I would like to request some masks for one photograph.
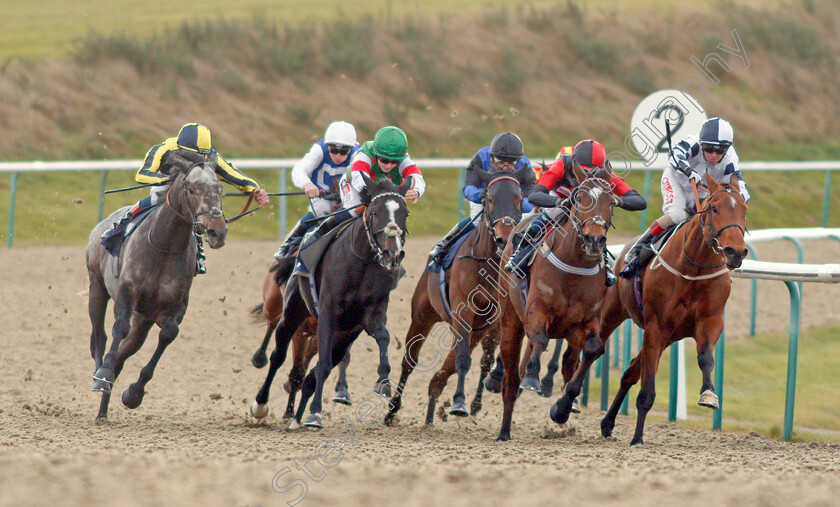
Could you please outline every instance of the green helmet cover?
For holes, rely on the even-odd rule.
[[[400,128],[393,126],[386,126],[379,130],[374,137],[374,154],[378,157],[399,160],[404,160],[407,156],[407,150],[408,144],[406,134]]]

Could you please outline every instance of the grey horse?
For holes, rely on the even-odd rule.
[[[101,236],[127,208],[117,210],[95,227],[91,233],[86,253],[86,263],[89,275],[89,313],[92,326],[91,341],[91,354],[95,362],[92,390],[103,393],[97,421],[107,421],[107,412],[112,387],[126,360],[140,349],[153,325],[157,324],[160,328],[158,345],[147,365],[140,372],[139,379],[122,393],[122,402],[129,408],[137,408],[141,403],[148,383],[163,352],[176,337],[188,305],[189,293],[196,270],[197,245],[193,232],[205,235],[211,248],[221,248],[225,243],[227,224],[222,209],[222,185],[215,173],[215,161],[191,160],[177,155],[172,157],[171,186],[163,203],[152,210],[125,241],[118,256],[110,255],[101,244]],[[107,338],[104,322],[109,299],[113,299],[115,319],[110,350],[105,354]]]

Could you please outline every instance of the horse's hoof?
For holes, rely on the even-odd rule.
[[[548,384],[544,382],[541,382],[541,388],[538,392],[539,395],[548,398],[552,396],[553,390],[553,384]]]
[[[497,379],[492,376],[487,376],[484,381],[484,385],[485,389],[492,393],[501,393],[501,379]]]
[[[294,416],[294,415],[293,411],[289,410],[283,414],[283,419],[285,420],[289,420],[293,418]]]
[[[520,388],[524,390],[528,390],[533,391],[539,393],[541,389],[540,381],[535,377],[531,376],[525,376],[522,380],[520,384]]]
[[[510,434],[500,433],[496,440],[498,442],[510,441]]]
[[[558,406],[562,402],[562,398],[556,402],[552,406],[549,413],[551,420],[558,424],[565,424],[568,420],[569,414],[569,410],[564,410]]]
[[[630,443],[630,447],[640,447],[644,445],[644,443],[642,439],[641,438],[637,440],[635,439]]]
[[[107,368],[101,367],[93,374],[93,382],[91,390],[95,392],[99,392],[110,393],[115,380],[115,374],[113,370]]]
[[[311,413],[307,418],[305,422],[304,421],[304,426],[308,427],[317,428],[323,428],[322,420],[320,414],[321,413]]]
[[[300,422],[297,419],[293,418],[290,423],[289,428],[290,430],[294,430],[300,428],[301,426]]]
[[[102,424],[106,424],[110,423],[110,421],[107,416],[98,415],[96,418],[95,422],[97,425]]]
[[[253,366],[259,369],[264,367],[267,363],[267,356],[265,351],[259,350],[253,354],[252,358],[252,362]]]
[[[346,389],[340,389],[342,390],[337,390],[332,400],[333,402],[349,406],[353,404],[352,403],[349,393]]]
[[[571,413],[580,414],[581,412],[580,406],[578,400],[574,399],[571,404],[570,411]]]
[[[466,405],[462,402],[454,402],[449,410],[449,414],[459,417],[465,417],[469,415]]]
[[[614,420],[608,419],[606,416],[601,422],[600,427],[601,425],[601,433],[604,438],[609,438],[612,434],[614,427]]]
[[[713,391],[706,389],[701,395],[697,405],[707,407],[714,409],[719,409],[719,404],[717,395]]]
[[[389,398],[391,397],[391,390],[390,381],[386,379],[386,380],[378,382],[373,391],[376,395]]]
[[[121,401],[127,408],[131,409],[135,409],[140,406],[145,392],[141,390],[138,394],[135,395],[131,386],[130,386],[124,390],[121,395]]]
[[[266,417],[269,411],[269,407],[265,404],[260,404],[255,400],[250,407],[250,411],[251,415],[257,419],[261,419]]]
[[[285,381],[283,385],[284,390],[286,393],[290,393],[291,391],[290,383],[289,381]]]

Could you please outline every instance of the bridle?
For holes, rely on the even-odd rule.
[[[711,201],[714,196],[721,193],[735,194],[741,197],[739,192],[733,190],[727,186],[710,194],[706,199],[706,204],[703,209],[697,212],[699,223],[700,223],[704,241],[716,255],[721,256],[723,249],[718,240],[720,233],[730,227],[734,227],[740,230],[743,237],[745,234],[745,229],[739,224],[733,222],[715,230],[713,227],[711,216],[706,217],[707,213],[711,213]],[[714,265],[702,265],[693,260],[688,254],[685,249],[685,243],[683,243],[683,254],[690,263],[699,268],[716,268],[724,265],[726,260]]]
[[[485,219],[483,220],[493,241],[498,243],[499,238],[496,235],[494,226],[500,222],[504,225],[509,225],[514,227],[518,224],[511,216],[503,216],[495,220],[491,219],[488,213],[485,213]],[[515,182],[521,193],[521,183],[515,178],[511,176],[503,176],[496,178],[489,182],[486,188],[489,193],[490,186],[499,181],[509,180]]]
[[[383,197],[398,197],[404,204],[405,200],[404,196],[395,192],[384,192],[374,196],[363,212],[362,216],[367,240],[370,247],[374,254],[374,259],[387,269],[382,260],[382,256],[384,252],[383,248],[376,242],[376,236],[383,233],[389,236],[394,237],[398,236],[403,239],[405,232],[398,226],[389,224],[379,230],[372,230],[368,218],[369,211],[376,200]]]
[[[192,226],[192,230],[199,235],[204,235],[206,232],[206,226],[197,220],[202,216],[206,214],[210,215],[210,219],[219,218],[224,218],[224,214],[222,210],[218,208],[197,212],[193,208],[190,202],[189,198],[186,194],[188,190],[186,178],[193,169],[201,165],[207,165],[207,162],[200,162],[192,165],[184,172],[182,178],[184,183],[180,193],[177,194],[178,202],[186,198],[186,207],[189,212],[189,218],[180,212],[177,206],[173,205],[170,199],[171,189],[166,193],[165,203],[173,212],[177,216],[184,222]],[[179,251],[168,251],[160,248],[153,243],[151,239],[151,228],[148,229],[147,238],[152,247],[164,253],[179,253]]]
[[[591,223],[604,228],[604,234],[606,234],[612,225],[612,212],[608,220],[604,219],[601,215],[595,215],[580,221],[577,216],[578,206],[574,204],[575,212],[569,212],[569,219],[576,233],[578,241],[581,245],[581,249],[585,248],[583,240],[584,233],[583,229]],[[599,180],[608,184],[604,179],[596,176],[592,176],[587,178],[578,185],[573,188],[569,198],[574,202],[577,200],[577,194],[585,182],[592,180]],[[603,190],[608,196],[613,195],[607,190]],[[614,205],[611,198],[610,211]]]

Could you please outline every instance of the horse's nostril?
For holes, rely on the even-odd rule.
[[[215,238],[217,235],[216,231],[212,229],[208,229],[205,234],[209,237]]]

